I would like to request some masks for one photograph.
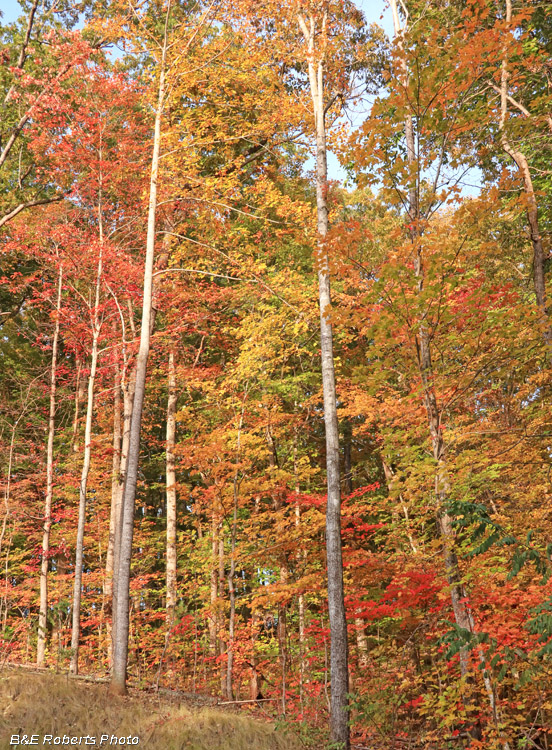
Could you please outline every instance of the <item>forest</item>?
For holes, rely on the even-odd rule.
[[[549,0],[110,0],[22,0],[15,14],[0,21],[0,679],[15,668],[103,679],[113,701],[135,689],[203,696],[296,734],[304,747],[369,750],[552,749],[552,309],[549,290],[552,249],[552,6]]]

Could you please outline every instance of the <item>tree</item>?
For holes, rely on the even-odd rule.
[[[165,12],[164,30],[160,50],[158,88],[154,128],[149,191],[146,250],[144,273],[140,344],[136,360],[136,370],[124,488],[121,504],[120,535],[120,548],[116,557],[118,565],[114,584],[117,590],[115,618],[113,632],[113,665],[111,689],[114,693],[126,694],[126,676],[128,653],[129,619],[129,586],[134,520],[134,510],[139,456],[141,421],[145,392],[147,365],[150,346],[152,306],[153,274],[156,232],[157,192],[161,138],[161,127],[166,98],[167,55],[169,47],[169,24],[171,17],[171,4],[169,0]]]

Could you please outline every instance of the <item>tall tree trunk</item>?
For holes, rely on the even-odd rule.
[[[100,251],[98,260],[93,317],[93,334],[88,385],[85,425],[83,463],[79,491],[79,507],[75,561],[75,573],[73,594],[72,613],[71,653],[70,668],[71,673],[78,674],[79,643],[80,637],[80,616],[84,546],[84,536],[86,517],[87,484],[91,461],[91,446],[94,403],[94,392],[98,358],[98,346],[101,327],[101,321],[99,309],[103,267],[103,245],[102,226],[100,220]]]
[[[57,358],[60,324],[60,317],[62,290],[63,269],[60,264],[58,275],[57,297],[56,304],[56,318],[52,348],[52,355],[50,375],[50,393],[47,450],[47,477],[41,558],[39,615],[37,645],[37,666],[41,667],[44,665],[46,644],[47,626],[48,596],[49,545],[51,525],[51,515],[53,495],[53,446],[55,427]]]
[[[305,606],[303,592],[298,595],[298,621],[299,639],[300,661],[300,668],[299,685],[301,710],[303,713],[303,699],[305,675]],[[300,494],[300,488],[297,464],[297,454],[298,432],[296,427],[295,434],[293,456],[293,466],[295,489],[296,496]],[[295,504],[295,526],[297,530],[300,526],[301,514],[299,502],[298,499]],[[302,550],[297,552],[298,562],[305,559],[306,551]]]
[[[330,320],[331,304],[329,265],[325,243],[328,227],[327,190],[328,190],[324,87],[324,50],[314,49],[317,33],[315,16],[310,14],[308,27],[302,15],[298,17],[299,24],[308,45],[308,71],[316,133],[316,189],[318,248],[318,277],[322,376],[326,446],[327,500],[326,517],[326,538],[329,618],[330,622],[330,667],[331,693],[330,734],[331,742],[343,748],[350,748],[348,692],[349,688],[347,628],[344,595],[341,523],[340,461],[332,327]],[[324,12],[320,34],[323,40],[326,33],[327,15]]]
[[[220,675],[221,693],[222,697],[227,698],[227,671],[224,662],[224,655],[227,654],[227,645],[224,640],[223,636],[224,626],[224,609],[223,605],[225,588],[225,572],[224,549],[224,529],[222,520],[219,520],[218,529],[218,609],[217,624],[219,643],[220,669]]]
[[[233,666],[234,662],[235,628],[236,601],[234,581],[235,571],[235,561],[237,526],[237,489],[235,481],[234,486],[234,499],[232,523],[231,536],[230,565],[228,575],[228,585],[230,609],[229,610],[229,623],[226,674],[226,696],[227,700],[233,700],[234,696],[233,689]]]
[[[113,585],[114,551],[116,531],[120,514],[120,490],[122,419],[121,382],[119,366],[117,362],[115,366],[114,385],[113,414],[113,448],[111,494],[110,524],[106,557],[103,592],[104,596],[104,610],[107,617],[106,621],[107,637],[107,650],[108,662],[111,667],[112,660],[111,626]]]
[[[285,714],[285,677],[287,662],[287,628],[286,613],[287,605],[283,600],[278,603],[278,617],[277,628],[278,650],[282,680],[283,692],[282,704],[284,716]],[[269,451],[269,465],[271,470],[278,468],[279,464],[276,442],[272,434],[269,421],[266,427],[265,433]],[[286,557],[282,553],[279,574],[279,579],[281,584],[287,584],[289,573]],[[275,512],[281,511],[282,505],[281,499],[278,493],[273,493],[272,498]]]
[[[229,624],[228,654],[226,680],[226,695],[228,700],[233,700],[233,672],[235,637],[236,599],[234,581],[236,562],[237,524],[238,506],[239,484],[239,468],[236,468],[233,481],[233,508],[231,532],[230,565],[228,576],[228,587],[230,603]],[[243,399],[237,435],[236,456],[236,463],[239,465],[241,449],[241,437],[247,393],[246,388]]]
[[[79,447],[78,442],[80,404],[83,398],[83,387],[81,379],[82,361],[77,357],[76,365],[77,369],[75,391],[75,397],[74,412],[72,434],[72,449],[74,453],[78,452]]]
[[[167,521],[166,534],[166,625],[164,655],[168,653],[171,633],[174,624],[177,590],[177,561],[176,538],[177,508],[175,458],[176,414],[176,404],[177,400],[174,352],[170,350],[168,364],[168,391],[166,437],[166,517]]]
[[[113,566],[111,591],[112,597],[111,612],[112,616],[111,625],[111,652],[110,667],[113,667],[113,638],[116,631],[117,596],[117,575],[119,568],[120,547],[121,543],[122,515],[123,508],[122,503],[126,474],[126,470],[130,440],[130,430],[136,378],[136,370],[134,366],[128,374],[125,361],[121,382],[123,398],[123,419],[121,445],[121,454],[118,481],[115,498],[116,511],[113,546]]]
[[[176,538],[177,507],[176,488],[175,455],[176,420],[176,405],[177,401],[176,386],[176,378],[174,352],[169,352],[168,368],[168,390],[166,440],[166,503],[167,507],[166,552],[166,599],[167,625],[168,631],[173,626],[174,612],[176,604],[176,587],[177,565]]]
[[[350,423],[346,420],[343,431],[344,435],[343,446],[344,464],[344,477],[343,479],[345,494],[350,495],[353,491],[352,459],[351,457],[352,439],[352,429]]]
[[[210,615],[208,621],[210,651],[211,655],[215,656],[217,647],[217,622],[218,618],[217,611],[218,585],[218,562],[217,558],[218,546],[218,524],[214,511],[212,515],[211,534],[211,561],[210,584]]]
[[[171,2],[167,8],[159,74],[158,98],[156,108],[150,182],[145,265],[144,269],[143,300],[140,342],[136,363],[136,378],[130,432],[125,484],[121,509],[122,521],[116,580],[116,612],[113,627],[113,665],[110,689],[113,693],[126,694],[126,677],[128,656],[130,572],[134,523],[134,513],[140,445],[141,421],[145,392],[147,365],[150,346],[156,223],[157,195],[161,133],[161,123],[165,99],[166,60]]]

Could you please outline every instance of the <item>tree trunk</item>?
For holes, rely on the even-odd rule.
[[[330,676],[331,684],[330,741],[339,747],[350,748],[348,692],[349,688],[347,628],[344,595],[341,525],[340,461],[332,327],[330,319],[331,303],[329,265],[325,243],[328,227],[327,192],[328,188],[324,90],[324,51],[315,50],[316,28],[315,16],[310,15],[308,27],[301,15],[298,20],[308,46],[308,70],[316,132],[316,189],[318,248],[318,276],[322,377],[326,447],[327,497],[326,520],[326,538],[329,618],[330,622]],[[322,20],[321,37],[325,38],[327,18],[325,13]]]
[[[113,579],[115,537],[120,513],[120,494],[119,489],[121,466],[122,412],[121,393],[121,380],[118,363],[115,367],[113,408],[113,447],[112,470],[110,523],[106,559],[103,591],[104,595],[104,610],[107,615],[106,625],[107,635],[107,650],[108,662],[111,667],[112,661],[111,624],[110,619],[112,615]]]
[[[77,533],[75,563],[75,574],[73,595],[71,649],[70,672],[78,675],[79,642],[80,638],[80,614],[84,549],[84,536],[86,517],[87,484],[91,461],[91,445],[94,402],[94,391],[98,357],[98,345],[101,326],[99,310],[103,265],[103,254],[102,239],[100,235],[100,251],[98,261],[95,295],[95,305],[93,315],[93,334],[90,371],[88,381],[87,405],[86,409],[83,463],[79,491],[79,509]]]
[[[171,5],[169,2],[167,9],[159,75],[158,99],[156,108],[150,182],[146,251],[144,274],[142,318],[140,336],[140,344],[136,362],[136,380],[130,430],[126,475],[121,511],[122,518],[118,566],[115,584],[117,590],[115,619],[113,625],[113,665],[110,691],[117,694],[126,694],[126,678],[128,655],[129,623],[129,602],[130,572],[134,523],[134,512],[139,460],[141,421],[145,392],[147,365],[150,346],[156,223],[157,195],[161,133],[161,122],[165,98],[165,66],[168,38],[168,27]]]
[[[174,352],[172,350],[169,355],[168,368],[168,391],[166,441],[166,494],[167,512],[166,567],[166,598],[167,626],[169,631],[173,624],[176,599],[177,558],[176,545],[177,500],[176,493],[175,454],[176,419],[176,406],[177,400]]]
[[[221,693],[222,697],[229,699],[226,692],[227,684],[227,673],[224,662],[224,655],[227,655],[226,644],[223,637],[224,625],[224,610],[223,605],[225,586],[224,540],[224,529],[222,521],[219,521],[218,528],[218,605],[217,625],[219,642],[220,668],[220,675]]]
[[[231,543],[230,566],[228,574],[228,586],[230,607],[229,616],[229,632],[227,653],[226,686],[226,699],[230,701],[234,699],[233,686],[233,665],[234,661],[235,627],[236,601],[234,582],[235,568],[235,559],[237,528],[237,488],[235,485],[234,492],[234,500],[232,524],[231,537]]]
[[[355,618],[355,629],[358,657],[358,666],[361,671],[367,667],[368,663],[368,642],[366,637],[364,620],[360,618]]]
[[[305,611],[304,596],[301,592],[298,597],[298,620],[299,638],[300,666],[299,685],[301,712],[303,712],[303,699],[305,675]],[[300,494],[300,487],[297,466],[297,448],[298,436],[296,427],[295,434],[293,456],[293,466],[296,496]],[[298,499],[295,504],[295,526],[297,530],[300,526],[301,514],[299,502]],[[297,553],[298,562],[305,559],[307,551],[303,550]]]
[[[83,396],[83,390],[81,378],[81,374],[82,364],[80,358],[77,358],[76,364],[77,368],[75,391],[75,398],[74,411],[72,435],[72,449],[74,453],[78,452],[79,447],[78,442],[79,416],[80,410],[80,406]]]
[[[113,645],[113,636],[116,631],[117,591],[117,575],[119,568],[119,557],[121,540],[122,518],[122,503],[126,474],[126,470],[130,439],[130,430],[136,378],[136,371],[134,366],[128,377],[125,364],[122,380],[123,406],[123,421],[121,445],[121,455],[117,488],[115,500],[117,511],[115,522],[113,548],[112,597],[111,611],[112,615],[111,628],[111,654],[110,665],[112,669]]]
[[[172,350],[169,354],[168,367],[168,391],[166,437],[166,516],[167,520],[166,535],[166,628],[164,654],[168,652],[171,632],[174,624],[177,592],[177,561],[176,538],[177,508],[175,458],[176,414],[176,406],[177,398],[174,354]]]
[[[352,438],[352,430],[350,425],[346,420],[344,430],[344,446],[343,450],[344,458],[344,476],[343,480],[344,484],[344,490],[346,495],[350,495],[353,491],[352,462],[351,458]]]
[[[60,316],[62,288],[63,269],[61,265],[58,274],[58,281],[56,307],[56,318],[52,348],[52,355],[50,377],[50,397],[47,447],[47,481],[44,514],[40,578],[40,596],[37,647],[37,667],[44,667],[47,629],[48,591],[49,545],[51,522],[51,514],[53,495],[53,446],[55,426],[57,358],[60,324]]]
[[[210,583],[210,615],[208,620],[209,638],[210,651],[211,655],[215,656],[217,647],[217,622],[218,618],[217,611],[218,585],[218,564],[217,560],[218,540],[217,522],[215,513],[213,511],[211,529],[211,560]]]

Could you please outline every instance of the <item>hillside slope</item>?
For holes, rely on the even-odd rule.
[[[159,698],[137,691],[125,698],[118,698],[108,695],[106,685],[92,684],[57,675],[10,673],[0,674],[0,750],[16,746],[61,747],[110,747],[134,745],[147,750],[285,750],[299,750],[303,745],[295,735],[276,728],[272,725],[236,712],[224,711],[215,707],[195,707],[178,700]]]

